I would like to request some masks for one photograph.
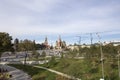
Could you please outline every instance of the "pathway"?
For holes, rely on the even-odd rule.
[[[6,65],[0,65],[0,67],[1,67],[8,70],[9,74],[13,75],[11,76],[13,77],[9,80],[32,80],[30,76],[26,73],[20,70],[10,66]]]
[[[70,79],[77,80],[82,80],[78,78],[76,78],[74,77],[60,72],[50,69],[40,66],[33,66],[39,68],[44,69],[57,74],[65,77]]]

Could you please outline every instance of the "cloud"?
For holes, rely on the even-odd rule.
[[[8,1],[10,0],[4,0],[6,1],[1,1],[5,4],[9,4],[5,6],[8,6],[12,9],[16,9],[16,11],[18,7],[20,10],[20,8],[25,9],[29,11],[38,12],[43,12],[48,10],[52,7],[51,6],[58,2],[57,0],[33,0],[35,1],[31,0],[27,1],[29,0],[22,0],[18,1],[14,0]],[[17,7],[17,8],[13,8],[13,7]]]
[[[105,0],[98,1],[94,0],[28,0],[3,0],[5,1],[0,1],[0,31],[3,32],[7,32],[15,36],[22,36],[27,35],[25,36],[34,35],[60,35],[58,34],[65,35],[74,35],[82,33],[97,32],[111,31],[115,32],[120,30],[119,24],[120,18],[120,4],[119,6],[120,1],[118,0],[109,0],[111,1]]]

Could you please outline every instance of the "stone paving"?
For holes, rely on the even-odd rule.
[[[8,71],[11,76],[12,74],[12,78],[9,79],[11,80],[32,80],[30,76],[26,73],[20,70],[10,66],[6,65],[0,65],[1,68],[7,69],[7,71]]]

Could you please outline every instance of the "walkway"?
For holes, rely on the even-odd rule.
[[[0,67],[1,67],[8,70],[9,74],[13,75],[11,76],[13,77],[9,80],[32,80],[30,76],[26,73],[20,70],[10,66],[6,65],[0,65]]]
[[[76,78],[74,77],[60,72],[50,69],[40,66],[33,66],[39,68],[44,69],[57,74],[65,77],[70,79],[77,80],[82,80],[78,78]]]

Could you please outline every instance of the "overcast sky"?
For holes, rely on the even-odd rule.
[[[62,38],[70,43],[77,42],[78,40],[78,38],[74,36],[80,35],[85,38],[86,35],[84,35],[82,34],[88,33],[103,32],[101,35],[103,40],[120,40],[120,0],[0,0],[0,32],[8,32],[14,38],[26,39],[27,38],[33,40],[35,39],[38,42],[44,41],[44,37],[47,36],[48,36],[49,40],[50,43],[54,43],[57,39],[60,34]]]

